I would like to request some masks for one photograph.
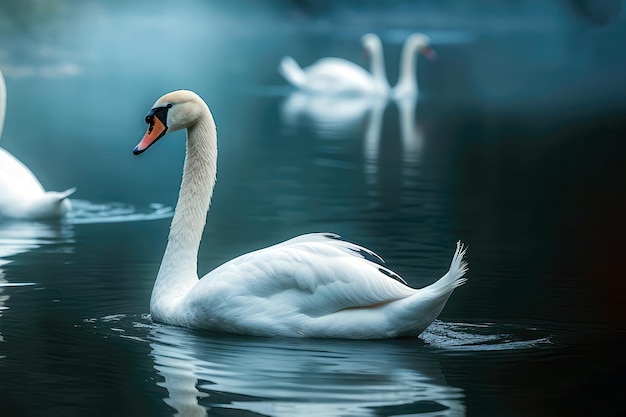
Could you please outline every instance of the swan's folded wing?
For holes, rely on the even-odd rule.
[[[273,246],[274,247],[286,246],[299,243],[322,242],[344,251],[349,254],[362,257],[377,263],[384,263],[383,258],[371,250],[350,242],[342,240],[340,236],[331,232],[324,232],[322,233],[311,233],[298,236]],[[401,282],[407,284],[398,276],[397,276],[401,281]]]
[[[295,242],[287,242],[240,256],[214,270],[201,280],[201,292],[221,293],[223,302],[234,308],[238,304],[251,311],[258,307],[266,313],[279,314],[273,310],[281,309],[280,314],[303,314],[315,317],[329,314],[346,309],[378,305],[412,295],[416,291],[405,285],[400,277],[380,264],[373,262],[356,250],[359,246],[338,240],[331,244],[315,235],[296,238]]]

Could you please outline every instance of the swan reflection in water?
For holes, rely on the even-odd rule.
[[[175,416],[184,417],[211,416],[213,409],[229,409],[270,416],[356,416],[405,414],[431,416],[460,416],[465,414],[463,391],[447,384],[437,361],[430,352],[419,353],[418,339],[410,340],[373,341],[277,339],[253,338],[240,336],[203,334],[176,327],[154,324],[149,336],[155,368],[163,379],[159,384],[168,391],[165,402],[176,410]]]
[[[13,287],[32,286],[35,282],[16,282],[8,278],[2,267],[11,262],[13,256],[49,245],[56,245],[55,250],[72,251],[74,240],[74,226],[80,224],[113,223],[154,220],[172,216],[172,208],[159,204],[152,204],[148,208],[138,209],[131,205],[119,203],[97,204],[82,200],[74,200],[72,209],[65,219],[53,221],[42,221],[12,220],[0,218],[0,318],[2,318],[3,312],[9,309],[8,302],[10,298],[9,289]],[[4,338],[0,332],[0,342]]]
[[[12,221],[0,221],[0,318],[2,318],[3,312],[9,309],[8,302],[10,298],[10,288],[35,285],[31,282],[17,282],[7,279],[5,271],[2,267],[13,261],[10,259],[15,255],[39,248],[45,245],[58,244],[64,245],[73,243],[74,233],[71,225],[64,222],[35,222],[11,220]],[[0,332],[0,342],[4,340]]]
[[[284,101],[281,108],[283,124],[290,127],[303,126],[310,127],[319,137],[335,137],[347,133],[351,133],[359,131],[369,111],[374,107],[386,107],[387,99],[383,97],[361,96],[338,96],[318,95],[294,90]]]
[[[398,116],[402,173],[403,180],[407,181],[416,176],[421,164],[424,141],[422,130],[418,122],[416,113],[417,97],[406,97],[393,101],[398,110]],[[365,171],[368,182],[371,185],[378,183],[378,176],[381,150],[392,138],[388,137],[382,138],[383,119],[385,107],[375,106],[371,108],[368,124],[364,137],[364,149]]]
[[[384,146],[391,146],[394,138],[389,135],[382,136],[385,112],[389,106],[397,106],[398,114],[400,151],[403,181],[408,181],[417,175],[421,163],[424,144],[424,138],[416,112],[418,97],[413,95],[390,101],[384,98],[362,96],[358,97],[338,97],[308,94],[304,92],[297,91],[290,94],[282,105],[282,121],[288,127],[304,126],[309,128],[321,139],[333,139],[358,134],[363,130],[363,144],[364,172],[369,186],[378,183],[379,168],[381,151]]]

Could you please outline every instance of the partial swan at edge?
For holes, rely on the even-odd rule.
[[[453,290],[464,283],[467,266],[464,260],[465,248],[458,243],[448,272],[436,282],[422,289],[410,288],[400,276],[384,266],[381,258],[370,250],[342,240],[332,233],[316,233],[299,236],[284,242],[240,256],[218,267],[199,280],[197,272],[197,255],[217,174],[217,136],[215,123],[207,104],[193,91],[179,90],[166,94],[157,100],[146,117],[148,130],[133,152],[142,153],[170,131],[187,129],[187,148],[179,197],[171,225],[168,241],[152,292],[150,309],[153,320],[186,327],[252,335],[370,339],[418,335],[440,314]]]
[[[0,148],[0,218],[4,217],[16,219],[47,219],[63,217],[69,210],[71,205],[68,197],[76,191],[75,187],[61,192],[46,191],[30,169],[4,149]],[[0,70],[0,138],[3,130],[6,108],[6,87],[3,76]]]

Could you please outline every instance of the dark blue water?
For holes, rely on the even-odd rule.
[[[623,14],[582,2],[500,2],[489,6],[459,2],[393,2],[359,5],[318,2],[182,2],[8,2],[0,7],[0,63],[8,88],[7,118],[0,145],[29,166],[48,190],[77,186],[72,213],[64,222],[0,222],[0,416],[503,416],[618,415],[625,408],[622,396],[626,372],[623,255],[625,198],[626,23]],[[214,113],[219,133],[218,180],[200,252],[198,271],[202,274],[237,255],[310,231],[330,231],[375,250],[414,287],[427,285],[446,272],[457,239],[468,244],[469,283],[455,291],[439,319],[418,338],[383,341],[273,339],[203,333],[151,323],[148,313],[150,292],[165,245],[171,212],[176,202],[184,154],[183,133],[174,133],[139,158],[131,152],[145,131],[144,116],[157,97],[176,88],[194,89],[205,98]],[[419,62],[420,97],[408,102],[339,101],[302,96],[287,86],[276,70],[280,57],[289,54],[305,65],[325,56],[341,56],[364,64],[357,41],[364,32],[377,32],[384,41],[388,78],[395,83],[402,40],[417,29],[431,36],[438,60]]]

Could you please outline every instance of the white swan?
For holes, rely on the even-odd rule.
[[[25,165],[4,149],[0,148],[0,217],[19,219],[43,219],[60,218],[68,212],[71,206],[68,197],[75,191],[75,187],[62,192],[46,192],[35,176]],[[4,124],[6,105],[6,87],[2,73],[0,70],[0,138]]]
[[[217,134],[212,114],[204,101],[192,91],[181,90],[169,93],[158,99],[146,117],[148,130],[133,152],[139,155],[169,131],[187,129],[187,149],[178,201],[172,221],[168,241],[151,296],[150,311],[154,320],[175,325],[252,335],[347,338],[383,338],[418,335],[439,315],[452,291],[466,281],[463,276],[467,268],[463,258],[465,250],[459,241],[449,270],[441,279],[422,289],[409,288],[401,277],[381,264],[381,258],[370,250],[338,239],[337,235],[326,233],[308,234],[240,256],[218,267],[199,280],[197,273],[197,255],[216,178],[217,156]]]
[[[403,99],[409,97],[416,96],[418,92],[418,85],[416,79],[417,54],[419,53],[432,60],[436,55],[434,51],[430,46],[431,41],[429,37],[420,33],[413,33],[406,39],[402,49],[400,63],[398,82],[392,89],[391,94],[395,99]]]
[[[298,88],[311,93],[334,95],[376,95],[383,96],[387,95],[390,88],[387,80],[384,63],[382,43],[377,35],[369,33],[362,36],[361,42],[365,50],[369,55],[371,60],[371,74],[362,67],[345,59],[331,57],[320,59],[310,66],[302,69],[293,58],[288,56],[283,58],[279,67],[279,71],[288,82]]]

